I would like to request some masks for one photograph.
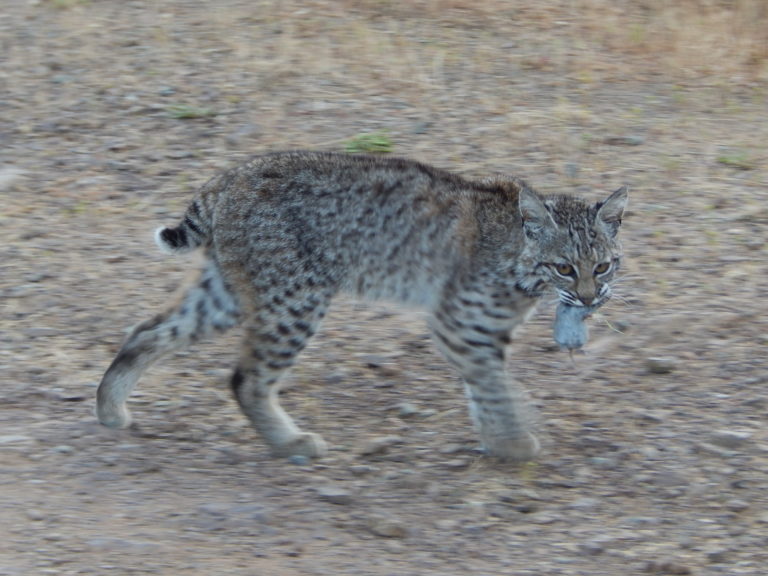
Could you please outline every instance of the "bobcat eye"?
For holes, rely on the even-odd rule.
[[[575,270],[573,266],[569,264],[562,263],[558,263],[554,265],[554,267],[557,273],[562,276],[572,276],[575,274]]]
[[[605,262],[597,264],[594,268],[594,274],[596,275],[600,275],[606,273],[610,268],[610,263],[606,262]]]

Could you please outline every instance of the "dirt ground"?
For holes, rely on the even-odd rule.
[[[488,575],[764,574],[768,561],[768,320],[765,313],[768,290],[768,16],[762,1],[655,3],[585,1],[277,1],[6,0],[0,17],[0,576],[94,574],[253,575],[269,574]],[[591,343],[574,361],[552,346],[552,303],[547,301],[513,345],[509,373],[524,382],[536,407],[544,451],[536,463],[513,467],[483,457],[477,450],[460,383],[430,343],[420,314],[386,305],[340,301],[292,374],[284,402],[305,428],[323,434],[332,451],[319,462],[273,459],[235,406],[226,382],[237,353],[238,333],[170,357],[145,376],[130,403],[137,426],[123,431],[105,429],[93,417],[95,389],[128,328],[160,309],[194,266],[193,259],[164,257],[151,242],[153,229],[177,221],[195,188],[217,171],[255,153],[289,148],[342,149],[350,137],[383,131],[393,142],[393,152],[472,175],[502,170],[525,178],[541,192],[570,191],[597,199],[623,184],[630,185],[630,209],[623,226],[627,268],[613,301],[593,320]]]

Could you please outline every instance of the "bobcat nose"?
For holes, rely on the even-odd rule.
[[[580,299],[582,303],[586,306],[591,306],[595,299],[594,296],[581,296]]]

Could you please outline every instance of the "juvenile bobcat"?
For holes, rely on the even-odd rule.
[[[610,298],[610,283],[618,269],[621,255],[617,234],[628,195],[623,187],[593,206],[573,196],[540,196],[519,179],[500,176],[476,182],[412,161],[324,153],[288,152],[261,156],[213,178],[201,188],[178,227],[158,229],[155,240],[164,251],[181,254],[203,246],[207,259],[198,281],[173,307],[134,328],[104,376],[97,393],[97,417],[106,426],[126,427],[131,420],[125,402],[142,372],[162,355],[242,323],[246,333],[230,385],[240,406],[276,455],[321,456],[327,447],[319,435],[300,431],[278,402],[279,379],[316,331],[334,295],[342,290],[370,298],[390,299],[422,307],[430,312],[429,326],[439,349],[463,376],[473,416],[485,448],[498,457],[515,460],[531,459],[540,446],[527,427],[521,393],[504,375],[505,350],[513,328],[525,320],[547,288],[554,288],[565,305],[596,306]]]

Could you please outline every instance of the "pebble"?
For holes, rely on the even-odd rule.
[[[644,137],[637,135],[622,135],[618,136],[609,136],[603,139],[604,143],[609,145],[624,146],[638,146],[644,144]]]
[[[45,520],[46,516],[44,512],[38,509],[27,509],[26,514],[28,518],[32,521],[41,521]]]
[[[579,549],[584,553],[591,556],[595,556],[604,553],[605,549],[602,543],[598,541],[587,541],[579,544]]]
[[[323,486],[316,489],[317,494],[320,499],[337,505],[346,505],[351,503],[353,499],[351,493],[343,488],[331,485],[332,486]]]
[[[388,538],[405,538],[408,533],[408,529],[404,523],[394,518],[374,516],[368,520],[368,528],[373,535]]]
[[[742,448],[748,441],[752,434],[749,433],[730,430],[718,430],[710,436],[709,441],[713,444],[728,449],[735,449]]]
[[[677,365],[676,359],[669,357],[648,357],[645,362],[645,366],[648,372],[652,374],[662,375],[663,374],[668,374],[672,372],[676,369]]]
[[[456,529],[460,526],[460,522],[454,519],[439,519],[434,522],[434,527],[441,531],[451,531]]]
[[[509,489],[499,493],[498,496],[499,501],[507,503],[518,504],[531,500],[541,500],[542,498],[540,494],[534,490],[522,488],[524,489]]]
[[[645,572],[678,576],[692,574],[692,569],[687,565],[671,560],[652,560],[646,563],[645,568]]]
[[[369,474],[375,470],[374,466],[366,465],[353,465],[349,467],[349,472],[355,476],[363,476]]]
[[[310,460],[307,456],[303,455],[291,455],[287,460],[292,464],[298,466],[304,466],[308,465]]]
[[[747,510],[750,508],[750,504],[746,501],[739,499],[731,499],[726,502],[726,506],[730,511],[735,512],[742,512]]]
[[[31,441],[32,439],[31,437],[22,435],[4,435],[0,437],[0,445],[5,444],[10,444],[23,443]]]
[[[724,458],[728,458],[734,456],[735,452],[713,444],[706,442],[701,442],[695,447],[699,452],[710,455]]]
[[[727,557],[728,550],[723,548],[718,548],[707,551],[707,560],[711,563],[721,563],[725,561]]]
[[[419,414],[418,408],[413,404],[409,402],[403,402],[397,405],[398,412],[397,413],[399,418],[408,418],[416,416]]]
[[[572,502],[569,506],[570,508],[580,510],[592,510],[598,507],[600,503],[600,500],[596,498],[586,497],[582,497]]]
[[[471,461],[467,458],[456,458],[443,462],[443,467],[450,469],[463,469],[468,467]]]
[[[358,452],[362,456],[371,456],[384,453],[392,446],[402,442],[402,437],[395,435],[387,436],[374,438],[369,440],[362,445]]]
[[[0,191],[8,190],[20,177],[24,175],[24,171],[14,167],[8,166],[0,167]]]

